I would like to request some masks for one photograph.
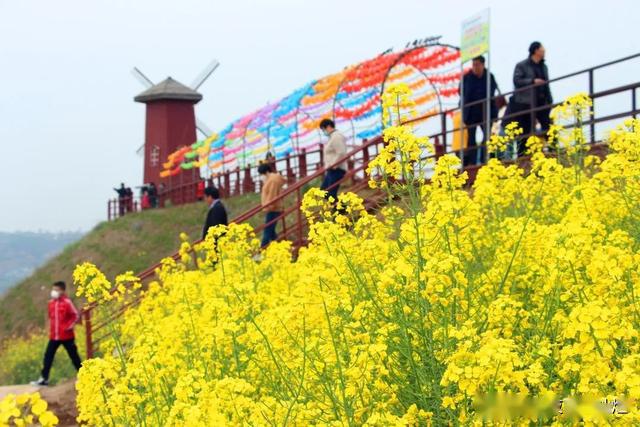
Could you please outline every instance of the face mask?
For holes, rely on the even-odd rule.
[[[51,290],[51,291],[50,295],[52,299],[58,299],[61,295],[59,291],[55,290]]]
[[[322,134],[327,137],[329,136],[329,134],[326,130],[322,130]]]

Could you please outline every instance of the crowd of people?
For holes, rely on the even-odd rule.
[[[129,187],[126,187],[124,183],[121,183],[120,187],[114,189],[118,195],[118,213],[120,217],[128,213],[135,211],[135,207],[133,190]],[[144,210],[159,207],[159,202],[158,189],[155,184],[156,183],[151,182],[140,187],[140,209]]]
[[[502,129],[512,122],[517,122],[522,129],[525,136],[535,131],[537,122],[540,127],[539,134],[545,134],[551,125],[550,112],[553,100],[548,82],[549,78],[548,70],[545,60],[545,48],[540,42],[536,41],[530,44],[527,58],[517,63],[513,73],[513,83],[515,92],[507,103],[500,91],[494,75],[486,70],[484,56],[473,57],[471,70],[462,77],[461,88],[462,119],[467,131],[467,147],[463,159],[464,165],[476,165],[484,162],[486,155],[485,145],[491,133],[491,126],[498,118],[499,109],[505,108],[501,125]],[[486,119],[486,102],[488,85],[490,97],[490,123]],[[525,149],[523,136],[517,143],[517,155],[523,155]],[[476,134],[479,127],[482,132],[481,144],[477,143]],[[489,73],[490,83],[486,84]],[[531,109],[535,109],[532,116]]]

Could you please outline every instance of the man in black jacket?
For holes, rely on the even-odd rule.
[[[489,74],[491,79],[490,84],[490,95],[493,99],[498,86],[492,73],[487,73],[485,66],[485,58],[482,56],[478,56],[472,59],[472,67],[471,72],[465,74],[462,82],[463,104],[463,122],[467,126],[468,138],[468,149],[464,155],[464,165],[474,165],[483,162],[485,157],[485,146],[476,149],[476,137],[477,127],[481,127],[483,134],[483,142],[486,142],[491,129],[486,129],[486,119],[485,114],[487,91],[487,74]],[[495,99],[490,100],[490,113],[492,122],[497,116],[497,109]],[[468,106],[467,104],[481,100],[485,101]]]
[[[541,43],[536,41],[529,46],[529,57],[517,64],[514,70],[513,79],[515,90],[533,85],[534,87],[516,92],[511,99],[510,112],[515,113],[537,107],[547,106],[549,107],[536,111],[533,118],[539,122],[543,133],[547,132],[550,126],[550,111],[553,100],[548,82],[548,69],[545,63],[545,48]],[[524,113],[520,115],[506,120],[509,122],[517,121],[524,132],[525,137],[532,132],[535,127],[535,123],[531,119],[531,113]],[[521,151],[522,147],[518,150]]]
[[[116,191],[118,195],[118,200],[119,216],[123,216],[125,213],[126,201],[127,193],[126,188],[124,183],[121,183],[121,184],[120,188],[114,188],[114,191]]]
[[[209,186],[204,191],[205,196],[204,199],[209,207],[203,231],[203,239],[206,238],[209,229],[217,225],[228,225],[227,212],[220,198],[219,190],[213,186]]]

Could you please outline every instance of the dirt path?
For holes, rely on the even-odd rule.
[[[27,393],[33,393],[39,390],[40,387],[28,385],[13,385],[11,386],[0,386],[0,400],[2,400],[6,395],[11,394],[15,394],[15,395]]]
[[[76,397],[75,380],[70,380],[51,387],[41,387],[26,385],[0,386],[0,400],[8,394],[18,394],[39,392],[43,399],[48,401],[49,409],[53,411],[60,421],[59,427],[69,427],[78,425],[76,421],[77,411],[75,403]]]

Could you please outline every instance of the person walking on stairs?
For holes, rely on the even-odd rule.
[[[537,121],[540,125],[540,135],[546,135],[552,123],[550,116],[550,112],[553,105],[553,99],[549,84],[549,73],[545,58],[546,53],[545,48],[540,42],[536,41],[531,43],[528,50],[529,54],[528,58],[516,64],[513,75],[514,86],[517,91],[511,98],[509,112],[513,114],[522,113],[507,119],[503,125],[516,121],[523,130],[523,134],[518,143],[518,156],[525,154],[525,142],[528,136],[535,133]],[[532,114],[530,109],[536,109]]]
[[[465,74],[462,80],[462,91],[464,99],[461,101],[463,110],[462,118],[463,122],[467,128],[468,142],[468,147],[464,154],[464,166],[481,164],[485,162],[486,152],[486,143],[489,138],[491,131],[491,124],[497,118],[498,108],[496,104],[495,92],[499,90],[493,73],[489,73],[485,66],[485,59],[482,55],[472,58],[472,66],[471,71]],[[490,114],[491,122],[487,124],[486,117],[487,78],[490,78]],[[482,131],[482,139],[479,145],[476,141],[476,135],[478,126]],[[484,101],[479,103],[474,102]]]
[[[279,174],[273,171],[272,165],[263,162],[258,168],[258,172],[262,180],[261,202],[263,209],[266,213],[265,220],[265,226],[261,246],[265,247],[271,242],[277,240],[277,236],[276,229],[277,223],[276,219],[281,216],[284,209],[282,200],[278,198],[285,184],[285,179]]]
[[[323,181],[320,188],[326,191],[328,196],[333,197],[334,202],[337,201],[337,195],[339,187],[339,183],[346,173],[347,166],[346,161],[338,162],[346,156],[347,150],[346,138],[343,134],[336,130],[334,121],[330,119],[323,119],[320,123],[320,128],[324,135],[328,137],[328,141],[324,145],[323,149],[324,165],[326,170]]]
[[[74,326],[81,319],[78,311],[71,300],[66,294],[66,284],[62,281],[57,281],[52,286],[48,308],[49,330],[49,341],[45,352],[42,371],[39,380],[31,382],[32,385],[47,386],[49,382],[49,375],[57,349],[61,345],[65,348],[76,370],[79,370],[81,366],[81,361],[75,341]]]
[[[218,225],[228,225],[227,211],[220,198],[220,192],[216,187],[210,186],[204,190],[204,199],[208,206],[209,206],[205,223],[203,230],[202,238],[205,239],[208,233],[209,229]]]

